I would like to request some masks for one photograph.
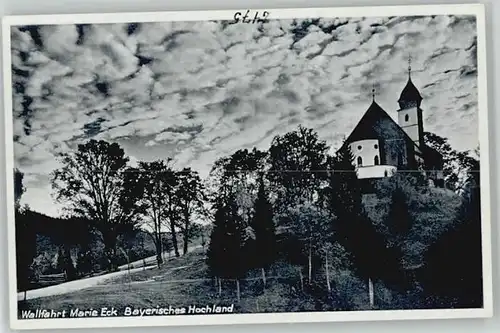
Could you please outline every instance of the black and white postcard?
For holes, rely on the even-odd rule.
[[[4,18],[4,57],[8,207],[9,294],[11,326],[17,329],[191,325],[487,317],[492,316],[488,123],[484,6],[468,5],[276,9],[76,15],[14,16]]]

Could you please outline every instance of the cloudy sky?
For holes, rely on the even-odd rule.
[[[12,42],[15,163],[25,174],[26,191],[22,201],[38,211],[54,216],[58,215],[58,207],[51,197],[49,174],[58,167],[56,156],[91,138],[120,142],[133,161],[173,157],[178,167],[191,166],[203,175],[207,174],[214,160],[241,148],[267,148],[274,135],[295,129],[299,124],[316,129],[322,139],[335,147],[348,135],[370,104],[372,85],[376,86],[376,101],[396,120],[397,100],[407,80],[408,56],[412,57],[412,79],[423,95],[424,129],[448,138],[456,149],[474,149],[477,145],[477,85],[475,20],[470,17],[437,16],[433,17],[358,18],[340,18],[300,21],[274,20],[262,25],[219,22],[180,22],[168,23],[46,26],[17,27],[12,29]]]

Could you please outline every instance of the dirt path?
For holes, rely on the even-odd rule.
[[[112,279],[128,273],[128,265],[123,265],[119,267],[119,271],[97,276],[77,280],[41,288],[27,291],[26,298],[27,300],[69,293],[96,286]],[[146,264],[146,269],[151,269],[156,267],[156,255],[130,263],[134,267],[130,269],[130,274],[144,270],[144,261]],[[24,292],[19,292],[17,296],[18,300],[19,301],[24,299]],[[202,247],[200,246],[193,246],[188,249],[189,252]],[[175,258],[172,254],[170,258]]]
[[[106,274],[68,282],[42,288],[27,291],[26,298],[28,300],[37,298],[50,296],[59,295],[76,291],[84,289],[89,288],[102,283],[106,281],[128,273],[127,269],[122,271],[114,272]],[[131,269],[129,273],[132,273],[145,270],[141,267],[139,268]],[[18,295],[18,301],[24,299],[24,292],[20,292]],[[147,266],[146,269],[150,269],[156,266]]]
[[[157,262],[156,255],[154,255],[149,257],[135,261],[130,263],[131,268],[136,269],[134,268],[143,267],[145,261],[146,265],[146,266],[155,265],[156,265]],[[174,258],[174,251],[172,250],[173,251],[163,253],[164,257],[166,257],[168,262],[169,257],[170,258]],[[193,250],[198,249],[202,247],[201,245],[198,245],[194,246],[188,247],[188,252],[192,252]],[[118,267],[119,270],[127,270],[129,264],[125,264]]]

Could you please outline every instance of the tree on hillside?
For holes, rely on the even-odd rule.
[[[138,201],[142,194],[139,189],[137,180],[128,173],[127,163],[128,159],[125,155],[124,150],[116,143],[109,143],[105,141],[90,140],[86,143],[79,144],[76,151],[62,154],[59,159],[62,166],[53,173],[52,186],[56,195],[56,200],[66,205],[66,210],[72,215],[86,218],[94,222],[96,228],[100,233],[104,244],[107,257],[110,262],[110,269],[116,269],[115,261],[117,248],[116,243],[123,227],[128,224],[136,224],[139,214],[144,210]]]
[[[171,160],[164,161],[160,160],[151,162],[140,162],[136,172],[136,176],[142,186],[144,194],[141,201],[144,205],[147,218],[144,223],[149,231],[156,249],[157,265],[159,266],[163,263],[162,232],[162,228],[165,222],[164,220],[167,216],[166,209],[167,205],[165,193],[169,191],[172,184],[164,180],[169,177],[168,173],[174,173],[169,164]]]
[[[70,217],[60,223],[61,227],[58,230],[58,239],[59,239],[58,243],[63,245],[66,248],[67,264],[72,264],[66,268],[70,273],[70,278],[75,278],[79,275],[84,275],[92,272],[95,264],[95,258],[93,257],[92,244],[95,239],[95,229],[92,221],[76,217]],[[71,248],[77,248],[76,265],[73,265],[73,261],[69,259]]]
[[[277,205],[275,208],[286,210],[286,206],[297,200],[304,199],[309,201],[313,201],[316,192],[325,175],[324,173],[326,158],[326,154],[329,148],[325,141],[320,140],[316,132],[300,125],[297,130],[281,135],[275,136],[269,149],[269,160],[270,168],[268,177],[271,182],[274,192],[278,192]]]
[[[264,171],[267,153],[254,148],[252,150],[244,149],[240,149],[228,156],[218,159],[215,163],[212,171],[217,173],[221,181],[226,183],[230,180],[236,182],[242,182],[246,183],[247,178],[252,177],[256,179],[257,172]]]
[[[179,247],[178,242],[177,233],[179,214],[177,194],[179,184],[179,180],[177,174],[173,169],[169,168],[169,170],[163,173],[162,181],[165,185],[163,188],[164,192],[163,193],[165,200],[165,213],[168,220],[167,226],[171,236],[171,241],[175,256],[180,257]]]
[[[366,281],[368,285],[369,301],[371,306],[374,307],[374,280],[382,280],[392,286],[400,282],[402,274],[400,264],[401,254],[392,248],[387,248],[386,240],[384,236],[376,230],[372,222],[367,216],[362,205],[362,193],[353,163],[353,155],[349,148],[339,150],[335,158],[331,159],[329,184],[327,192],[330,197],[326,200],[331,210],[330,214],[336,216],[332,220],[334,233],[336,241],[350,253],[356,274]]]
[[[225,191],[227,188],[236,189],[234,192],[241,216],[247,225],[250,221],[253,210],[253,203],[257,195],[258,183],[258,178],[259,172],[265,171],[267,153],[254,148],[253,150],[243,149],[238,150],[229,156],[221,158],[215,162],[213,169],[211,170],[212,190],[215,196],[219,195],[221,190]]]
[[[259,186],[257,196],[254,205],[254,212],[250,223],[254,236],[250,252],[252,257],[252,264],[256,267],[261,268],[263,283],[266,287],[266,269],[276,260],[276,241],[275,228],[273,218],[273,208],[269,200],[264,181],[264,176],[261,174],[259,178]]]
[[[341,228],[348,226],[349,217],[361,216],[363,213],[361,188],[357,177],[356,170],[353,164],[354,156],[349,148],[338,151],[335,157],[329,159],[329,175],[327,192],[329,192],[329,196],[326,201],[330,208],[332,213],[336,215],[338,220],[337,225]]]
[[[170,238],[167,234],[163,233],[161,238],[162,240],[162,247],[164,255],[164,260],[165,262],[166,258],[170,258],[172,250],[173,250],[173,246],[172,242]]]
[[[299,277],[300,286],[300,290],[304,291],[304,268],[308,268],[308,262],[307,249],[302,239],[291,230],[289,230],[286,232],[277,233],[276,236],[278,252],[278,256],[282,258],[293,267],[297,269]]]
[[[219,297],[221,294],[221,278],[224,273],[224,256],[226,255],[224,245],[224,241],[226,233],[226,226],[225,221],[227,213],[227,207],[221,204],[215,206],[214,223],[208,244],[207,257],[206,261],[209,269],[210,275],[214,277],[216,281],[216,285],[218,289]]]
[[[47,234],[51,239],[59,248],[57,270],[65,272],[67,280],[73,280],[77,278],[78,274],[76,267],[71,254],[71,250],[80,244],[88,244],[91,236],[90,231],[90,221],[78,218],[67,218],[63,219],[54,219],[51,226],[47,226]]]
[[[332,241],[332,231],[329,216],[325,210],[311,202],[305,202],[289,208],[287,214],[288,218],[284,222],[283,226],[302,242],[301,248],[303,252],[303,256],[307,258],[306,269],[307,267],[307,281],[311,285],[315,277],[316,273],[320,267],[320,262],[321,258],[325,258],[325,268],[330,266],[328,264],[328,259],[325,255]]]
[[[409,243],[413,247],[417,245],[419,239],[412,238],[411,230],[414,224],[414,220],[410,211],[409,196],[402,186],[409,184],[400,184],[400,179],[393,177],[394,183],[394,187],[392,191],[389,195],[390,199],[388,206],[388,211],[384,221],[387,228],[387,233],[384,233],[386,245],[386,249],[385,253],[392,259],[392,262],[388,261],[384,262],[386,268],[384,274],[385,279],[391,286],[396,288],[400,291],[409,288],[410,282],[407,278],[404,271],[404,263],[412,262],[416,251],[409,249]],[[414,200],[425,194],[414,191]],[[403,177],[413,177],[411,175]],[[416,180],[411,178],[409,179],[414,181]]]
[[[425,255],[425,264],[420,273],[424,294],[428,296],[437,296],[441,304],[431,304],[435,306],[462,308],[478,308],[483,306],[483,283],[481,219],[481,205],[479,179],[479,161],[477,161],[475,177],[475,181],[464,195],[463,205],[457,214],[458,223],[442,235],[435,243],[431,245]]]
[[[77,273],[81,276],[84,276],[92,272],[93,266],[93,260],[92,255],[90,250],[85,250],[85,252],[81,251],[78,254],[78,256],[76,262],[76,269]]]
[[[247,267],[244,254],[244,242],[245,236],[241,218],[238,213],[238,209],[236,204],[234,195],[229,195],[222,198],[216,204],[216,208],[214,222],[214,226],[211,234],[209,246],[207,253],[207,263],[212,276],[216,278],[218,282],[219,294],[221,293],[221,279],[231,279],[236,281],[237,296],[238,302],[240,299],[240,280],[247,271]]]
[[[256,149],[250,151],[243,149],[237,151],[228,157],[224,157],[216,161],[210,173],[210,181],[208,195],[209,200],[212,205],[212,220],[214,224],[211,235],[207,253],[208,261],[212,274],[217,279],[220,291],[220,278],[229,278],[237,280],[237,286],[239,291],[239,277],[244,274],[249,266],[245,259],[248,248],[246,241],[249,237],[249,226],[252,214],[255,198],[257,194],[257,175],[264,170],[266,154]],[[228,261],[223,258],[230,253],[234,253]],[[230,248],[229,252],[224,253],[226,248]]]
[[[76,243],[78,247],[78,252],[76,260],[76,271],[78,275],[82,276],[92,273],[94,269],[94,265],[96,264],[92,249],[92,242],[95,236],[95,232],[90,222],[81,223],[86,226],[86,230],[81,230]],[[70,224],[69,222],[64,225]]]
[[[400,188],[402,187],[397,186],[392,193],[389,207],[389,211],[386,220],[386,224],[388,228],[390,234],[395,244],[393,245],[401,247],[403,242],[411,228],[413,223],[409,208],[407,201],[406,193]]]
[[[134,247],[135,243],[137,239],[137,236],[141,230],[139,226],[129,224],[126,229],[123,230],[119,238],[118,245],[120,251],[126,260],[128,270],[132,269],[130,263],[132,261],[131,257],[131,253]]]
[[[468,176],[470,172],[475,170],[476,166],[475,161],[479,161],[475,157],[470,155],[479,154],[479,150],[477,148],[474,152],[466,151],[461,152],[452,148],[447,139],[433,133],[425,132],[424,135],[425,144],[438,151],[443,157],[444,166],[443,167],[443,173],[445,181],[452,190],[459,191],[467,181]]]
[[[54,263],[54,267],[53,267],[57,272],[58,273],[63,273],[65,272],[66,264],[65,256],[61,247],[58,247],[57,254],[56,252]]]
[[[183,239],[183,256],[187,253],[190,240],[196,235],[199,229],[193,220],[196,214],[201,215],[204,211],[204,202],[205,198],[203,185],[198,173],[188,168],[186,168],[181,171],[177,172],[178,184],[176,195],[176,197],[179,213],[180,222],[179,224]]]
[[[290,240],[284,244],[293,244],[297,248],[305,252],[300,254],[294,250],[285,256],[296,264],[305,264],[308,280],[311,284],[315,272],[320,265],[316,264],[319,254],[317,250],[321,242],[315,239],[322,229],[324,221],[324,217],[320,209],[319,192],[326,180],[326,165],[328,146],[325,141],[321,140],[313,129],[300,126],[295,130],[285,134],[275,136],[268,151],[268,158],[269,170],[266,176],[270,184],[269,198],[273,205],[274,218],[276,226],[279,230],[286,229]],[[300,268],[301,287],[303,284],[303,272]]]
[[[398,173],[390,177],[377,181],[376,192],[376,198],[366,199],[366,208],[376,227],[384,236],[387,241],[387,245],[395,252],[401,252],[401,265],[408,276],[406,280],[400,280],[396,286],[407,288],[417,287],[418,277],[415,275],[424,263],[424,256],[429,246],[438,240],[444,232],[457,224],[456,213],[462,205],[462,200],[458,193],[427,187],[423,188],[409,175]]]
[[[469,151],[459,152],[458,151],[457,156],[459,163],[462,166],[463,174],[460,190],[461,188],[462,195],[467,193],[472,194],[469,190],[480,186],[480,161],[479,150],[477,147],[473,152]]]
[[[447,139],[433,133],[429,132],[424,132],[424,138],[425,144],[439,152],[443,158],[443,175],[446,183],[454,190],[459,180],[459,176],[457,172],[456,157],[457,152],[452,148]]]
[[[21,211],[20,204],[20,200],[25,190],[23,183],[24,174],[16,168],[14,171],[14,187],[15,213],[16,261],[16,269],[17,287],[18,291],[24,291],[24,300],[26,300],[26,291],[30,285],[30,279],[32,274],[31,265],[36,254],[36,235],[32,221],[27,216],[27,209]]]

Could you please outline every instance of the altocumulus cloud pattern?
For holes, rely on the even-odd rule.
[[[315,129],[323,140],[337,148],[370,104],[372,85],[376,87],[377,101],[392,117],[396,115],[398,96],[407,78],[408,56],[412,57],[412,78],[422,95],[426,129],[448,138],[456,149],[475,149],[477,143],[477,109],[477,74],[475,17],[434,16],[427,17],[365,18],[340,18],[309,20],[273,20],[261,25],[232,24],[222,21],[16,27],[12,29],[12,61],[13,67],[15,164],[25,175],[26,192],[22,198],[32,209],[55,216],[58,208],[50,197],[49,173],[58,167],[56,156],[91,138],[120,142],[132,159],[148,160],[172,157],[179,167],[190,166],[205,176],[215,160],[240,148],[268,147],[273,136],[295,129],[299,123]]]

